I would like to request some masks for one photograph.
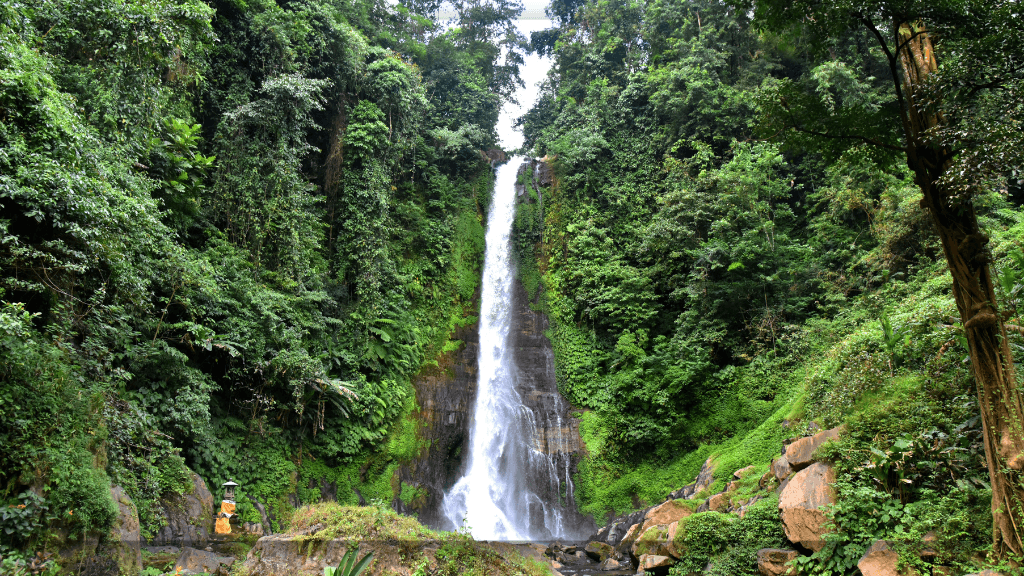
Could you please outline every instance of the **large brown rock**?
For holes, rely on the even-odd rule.
[[[688,506],[685,500],[670,500],[650,510],[645,516],[641,529],[641,533],[656,525],[666,525],[672,523],[689,516],[694,513],[692,508]]]
[[[909,567],[903,570],[897,570],[899,558],[898,554],[890,548],[887,542],[879,540],[875,542],[865,553],[858,562],[858,568],[863,576],[919,576],[919,572]]]
[[[730,499],[727,493],[720,493],[710,497],[707,502],[708,508],[710,510],[720,512],[725,512],[731,507]]]
[[[676,536],[678,531],[679,522],[675,522],[667,526],[666,541],[664,548],[667,553],[674,558],[681,559],[683,555],[676,540]]]
[[[205,547],[214,527],[214,499],[203,479],[191,471],[192,483],[191,490],[184,495],[172,494],[160,500],[161,513],[165,524],[151,541],[151,546]]]
[[[801,438],[786,447],[785,458],[791,468],[797,471],[807,467],[814,462],[813,456],[815,451],[826,442],[831,440],[838,439],[842,431],[840,426],[829,430],[817,433],[812,436]]]
[[[779,506],[780,514],[787,539],[803,548],[814,551],[820,550],[824,545],[822,537],[825,532],[826,517],[820,507],[835,503],[835,496],[831,486],[835,479],[832,466],[822,463],[816,463],[794,475],[780,495]]]
[[[758,571],[764,576],[794,576],[798,573],[795,567],[786,566],[786,564],[799,556],[798,552],[794,550],[780,549],[762,549],[757,552],[757,561]]]
[[[659,555],[644,555],[639,558],[638,565],[640,572],[647,573],[663,574],[667,573],[670,567],[675,563],[675,559],[667,556]]]

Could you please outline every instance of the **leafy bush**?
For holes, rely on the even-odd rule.
[[[681,560],[670,568],[670,573],[674,576],[702,572],[711,559],[728,547],[732,538],[735,520],[733,516],[713,511],[695,513],[679,521],[674,543],[681,556]]]

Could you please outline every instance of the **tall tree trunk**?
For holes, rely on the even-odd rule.
[[[951,194],[940,180],[950,166],[951,152],[928,141],[926,132],[944,122],[944,117],[921,104],[923,83],[937,67],[932,41],[922,24],[904,24],[897,29],[897,54],[902,71],[902,118],[907,138],[907,161],[923,194],[921,204],[932,214],[953,281],[953,293],[964,328],[976,381],[983,428],[985,450],[993,495],[993,551],[1000,558],[1024,555],[1022,540],[1024,522],[1024,412],[1004,325],[998,310],[989,265],[988,238],[980,231],[972,201],[968,196]]]

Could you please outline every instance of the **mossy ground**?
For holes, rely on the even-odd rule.
[[[304,548],[313,552],[330,541],[345,540],[359,546],[360,556],[373,551],[374,559],[369,566],[367,574],[414,574],[418,576],[452,576],[457,574],[479,576],[545,576],[550,573],[547,565],[525,555],[516,546],[499,543],[476,542],[465,533],[436,531],[425,527],[413,518],[400,515],[389,508],[372,506],[356,507],[327,502],[302,507],[296,510],[291,520],[291,536],[305,543]],[[240,566],[233,571],[234,576],[248,575],[247,568]]]

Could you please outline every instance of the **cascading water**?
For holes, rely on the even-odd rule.
[[[562,497],[571,502],[573,497],[568,457],[564,448],[568,440],[560,437],[563,426],[561,422],[545,422],[544,430],[554,430],[557,437],[537,438],[537,415],[525,405],[516,389],[517,369],[510,343],[512,296],[515,272],[511,258],[510,235],[515,212],[515,190],[517,171],[524,159],[517,157],[498,168],[486,235],[485,260],[482,284],[477,396],[470,431],[471,439],[467,472],[444,497],[443,512],[456,527],[468,527],[475,539],[486,540],[544,540],[569,537],[572,529],[567,521],[567,512],[559,501]],[[553,400],[557,405],[541,414],[543,418],[558,418],[563,411],[562,400],[556,393]]]

